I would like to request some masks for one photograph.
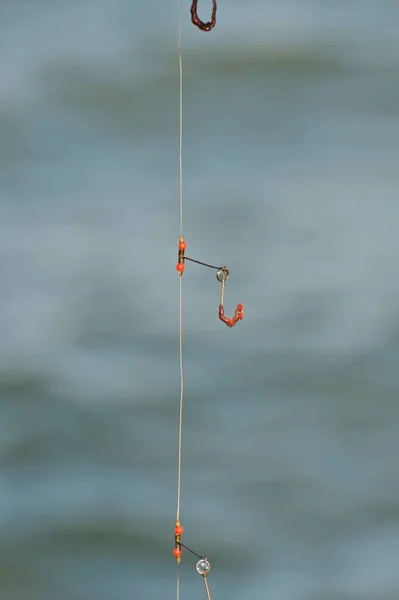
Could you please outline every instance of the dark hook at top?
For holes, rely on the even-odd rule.
[[[212,0],[213,6],[211,20],[208,22],[203,22],[198,16],[197,12],[197,8],[198,0],[193,0],[191,7],[191,19],[193,24],[203,31],[211,31],[215,27],[216,23],[217,0]]]

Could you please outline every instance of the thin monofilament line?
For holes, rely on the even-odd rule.
[[[183,352],[182,319],[182,277],[179,277],[179,308],[180,306],[179,315],[179,355],[180,377],[180,392],[179,415],[178,442],[178,458],[177,481],[177,501],[176,522],[180,521],[181,490],[182,445],[182,435],[183,415],[184,393],[183,361]]]
[[[180,0],[179,34],[178,35],[178,48],[179,70],[179,204],[180,226],[180,236],[183,236],[183,163],[183,90],[183,78],[182,47],[182,30],[183,8],[183,0]]]
[[[179,278],[179,354],[180,376],[180,398],[179,421],[178,450],[178,466],[177,489],[177,506],[176,521],[180,521],[181,482],[182,435],[183,401],[184,400],[183,391],[184,387],[183,368],[183,339],[182,304],[182,275]],[[182,56],[181,50],[182,34],[183,0],[180,0],[180,12],[179,27],[178,46],[179,68],[179,165],[179,207],[180,229],[180,235],[183,236],[183,183],[182,160],[182,141],[183,119],[183,108],[182,104],[183,98],[182,92],[183,86],[183,79]]]
[[[183,358],[183,311],[182,288],[182,275],[179,278],[179,353],[180,387],[179,419],[178,436],[178,456],[177,489],[177,501],[176,522],[180,521],[181,487],[182,447],[182,434],[184,393]],[[183,0],[180,0],[179,30],[178,37],[179,82],[179,210],[180,236],[183,237],[183,74],[182,53],[181,49],[182,39]],[[180,600],[180,565],[178,561],[177,568],[176,595],[176,600]]]
[[[180,596],[180,565],[178,562],[177,567],[177,575],[176,592],[176,596],[177,600],[179,600]]]

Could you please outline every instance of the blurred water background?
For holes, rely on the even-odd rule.
[[[185,370],[186,384],[182,511],[186,543],[210,558],[213,568],[209,580],[213,600],[397,600],[399,596],[399,437],[399,244],[399,3],[393,0],[245,0],[219,1],[218,27],[208,35],[192,27],[185,1],[183,42],[185,77],[185,228],[190,256],[229,267],[231,274],[226,290],[226,312],[230,317],[237,302],[245,303],[246,319],[231,331],[218,321],[219,287],[212,272],[190,264],[184,277]],[[175,268],[178,225],[178,2],[123,0],[3,0],[0,6],[0,218],[1,233],[0,390],[0,596],[5,600],[144,600],[175,598],[175,564],[171,554],[176,501],[177,422],[179,393],[178,358],[178,286]],[[182,564],[181,600],[205,600],[205,591],[189,554]],[[198,13],[207,21],[212,3],[202,0]]]

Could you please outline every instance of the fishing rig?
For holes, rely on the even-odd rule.
[[[197,558],[196,571],[202,576],[206,592],[207,600],[211,600],[207,577],[211,569],[211,565],[206,556],[199,554],[184,544],[181,540],[184,530],[180,520],[181,492],[182,450],[183,413],[184,395],[183,355],[182,282],[186,261],[208,268],[216,270],[216,277],[221,286],[221,290],[218,317],[229,328],[235,327],[236,323],[244,318],[244,308],[242,304],[237,304],[233,317],[229,318],[225,316],[224,307],[225,284],[229,278],[229,271],[226,266],[217,266],[186,256],[187,245],[183,235],[183,168],[182,164],[183,148],[183,70],[181,45],[182,37],[183,0],[180,0],[180,14],[178,47],[179,69],[179,189],[180,236],[178,243],[178,257],[176,268],[179,278],[179,352],[180,374],[180,389],[178,441],[177,490],[177,507],[174,534],[174,544],[173,553],[175,557],[177,566],[177,575],[176,598],[180,600],[180,564],[182,559],[183,549],[187,551]],[[198,16],[197,10],[198,0],[192,0],[190,12],[192,23],[202,31],[209,32],[216,26],[217,0],[212,0],[213,7],[210,22],[204,22]]]

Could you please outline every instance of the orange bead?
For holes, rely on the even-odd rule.
[[[178,535],[182,535],[184,531],[184,527],[180,525],[175,527],[175,534]]]
[[[184,251],[186,249],[187,245],[185,241],[180,241],[178,245],[179,250]]]
[[[184,267],[185,267],[184,263],[177,263],[176,266],[177,271],[180,273],[182,273],[184,271]]]
[[[178,548],[174,548],[173,551],[173,553],[176,558],[180,558],[182,556],[182,552],[181,549]]]

